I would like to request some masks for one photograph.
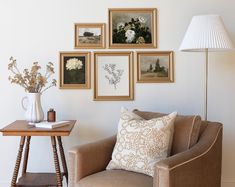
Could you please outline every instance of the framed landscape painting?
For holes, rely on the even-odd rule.
[[[94,55],[94,100],[133,100],[134,96],[133,85],[133,52],[95,52]]]
[[[142,83],[156,83],[173,82],[174,80],[173,56],[173,51],[161,51],[147,52],[143,51],[145,52],[137,52],[137,82]]]
[[[109,9],[109,47],[112,48],[156,48],[157,42],[156,34],[157,16],[157,10],[153,8],[125,8],[119,9],[115,8],[113,9]]]
[[[60,52],[60,88],[63,89],[89,89],[90,87],[90,52]]]
[[[105,23],[79,23],[75,24],[75,49],[84,48],[105,48]]]

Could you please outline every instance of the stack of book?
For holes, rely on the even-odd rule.
[[[35,127],[40,128],[52,129],[60,127],[69,125],[70,123],[70,121],[64,121],[50,122],[44,121],[42,122],[33,124]]]

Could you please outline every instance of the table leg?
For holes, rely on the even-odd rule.
[[[31,136],[27,136],[26,147],[25,146],[24,158],[22,171],[22,175],[24,175],[25,174],[27,170],[28,160],[29,151],[30,145]]]
[[[58,187],[62,187],[62,179],[60,169],[58,156],[57,152],[56,141],[55,136],[51,136],[51,140],[53,151],[54,161],[56,173],[57,179],[57,183]]]
[[[57,137],[57,138],[59,146],[60,154],[62,162],[62,164],[64,172],[66,179],[67,185],[68,183],[68,172],[67,165],[64,152],[62,141],[60,136]]]
[[[16,183],[18,176],[19,169],[21,161],[22,155],[23,150],[25,141],[25,136],[21,136],[19,149],[18,152],[17,158],[14,170],[13,177],[11,183],[11,187],[16,187]]]

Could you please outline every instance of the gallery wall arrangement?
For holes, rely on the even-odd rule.
[[[106,23],[74,23],[74,49],[105,49],[108,42],[109,51],[91,51],[87,52],[81,51],[60,52],[60,89],[90,89],[91,75],[91,65],[94,64],[94,101],[117,101],[134,100],[134,71],[136,68],[137,83],[170,83],[174,82],[174,74],[173,51],[134,51],[133,49],[157,49],[157,8],[112,8],[108,10],[108,27],[106,27]],[[130,49],[130,51],[112,51],[112,49]],[[106,28],[109,28],[107,33]]]

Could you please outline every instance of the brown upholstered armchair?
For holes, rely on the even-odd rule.
[[[171,156],[157,163],[156,162],[154,178],[143,174],[121,170],[104,170],[111,159],[112,151],[114,147],[116,140],[115,136],[95,142],[75,147],[69,151],[69,187],[221,187],[221,168],[222,146],[222,126],[220,123],[212,122],[201,122],[200,117],[196,116],[177,116],[175,123],[175,132],[173,140],[172,151]],[[136,113],[147,119],[162,116],[163,114],[147,112],[143,112],[135,110]]]

